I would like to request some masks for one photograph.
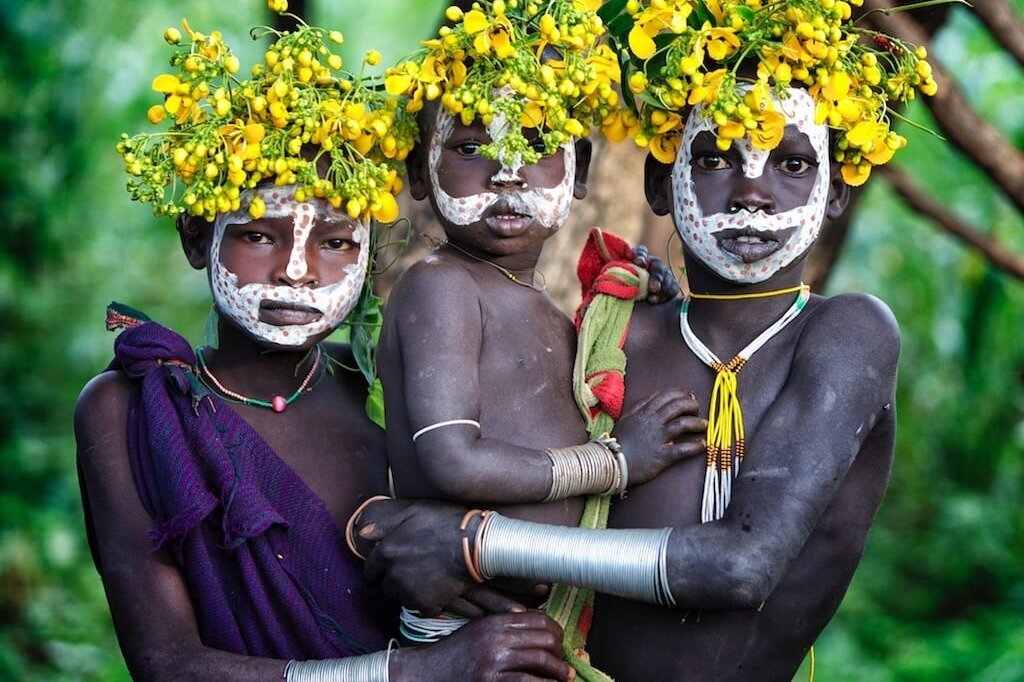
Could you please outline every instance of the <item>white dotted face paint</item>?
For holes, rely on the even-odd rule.
[[[440,107],[429,144],[428,163],[435,201],[443,218],[453,225],[466,226],[482,220],[488,209],[499,200],[505,201],[510,210],[523,215],[529,215],[548,230],[557,230],[567,221],[572,202],[575,182],[576,150],[572,140],[563,145],[564,178],[552,188],[528,188],[520,173],[522,165],[517,158],[510,166],[504,162],[491,179],[494,183],[505,183],[502,192],[482,192],[463,197],[453,197],[440,186],[439,169],[444,146],[455,128],[457,120]],[[509,122],[499,113],[487,127],[491,141],[499,141],[509,132]]]
[[[703,115],[704,105],[697,106],[690,112],[672,174],[673,214],[676,227],[688,252],[724,279],[742,284],[752,284],[764,281],[805,253],[815,241],[820,231],[827,210],[830,176],[827,126],[814,123],[814,101],[804,89],[793,88],[789,99],[782,101],[773,98],[774,105],[785,115],[787,125],[793,125],[808,138],[817,156],[817,175],[806,204],[781,213],[770,214],[760,210],[706,215],[696,195],[692,172],[692,144],[698,134],[705,131],[714,134],[716,127],[711,119]],[[745,262],[736,254],[722,248],[719,237],[741,233],[743,239],[758,240],[758,236],[786,231],[796,228],[779,249],[753,262]],[[761,178],[771,152],[755,148],[747,137],[733,142],[742,156],[744,175],[748,178]]]
[[[218,215],[215,221],[209,269],[212,293],[218,311],[259,340],[278,346],[290,347],[303,345],[309,337],[331,331],[341,324],[358,302],[366,274],[369,252],[369,226],[360,220],[354,229],[352,238],[360,247],[357,262],[344,266],[345,275],[337,282],[319,288],[254,283],[238,286],[238,276],[227,269],[220,259],[221,245],[228,225],[242,225],[254,222],[246,208],[236,212]],[[351,222],[346,214],[319,200],[299,202],[294,199],[295,186],[259,188],[254,192],[266,202],[265,218],[293,218],[293,243],[285,272],[291,280],[301,280],[307,273],[306,245],[316,220]],[[321,315],[314,321],[306,324],[274,325],[260,321],[260,308],[265,301],[317,310]],[[252,197],[253,191],[246,191],[242,197]]]

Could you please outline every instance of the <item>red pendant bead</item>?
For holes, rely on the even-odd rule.
[[[272,398],[271,405],[272,409],[275,413],[279,413],[284,412],[288,404],[286,398],[279,395],[277,395]]]

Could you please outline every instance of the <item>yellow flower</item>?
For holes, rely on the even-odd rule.
[[[709,22],[705,22],[701,29],[701,35],[705,42],[705,47],[709,56],[713,59],[720,62],[736,51],[740,44],[740,40],[734,28],[728,28],[712,27]]]
[[[854,187],[864,184],[870,175],[871,171],[871,164],[867,163],[854,164],[848,163],[844,163],[841,168],[841,174],[843,179],[846,184]]]
[[[651,154],[660,162],[664,164],[673,164],[681,141],[678,133],[671,134],[662,134],[656,135],[651,139],[648,147]]]
[[[489,21],[486,15],[482,11],[474,9],[464,15],[463,26],[468,35],[475,35],[473,45],[476,52],[481,55],[486,55],[493,49],[495,55],[501,59],[506,59],[515,53],[512,43],[514,36],[512,25],[504,13],[498,13],[493,21]]]
[[[653,3],[647,7],[636,16],[634,25],[628,36],[628,41],[631,51],[639,58],[645,60],[650,58],[656,51],[656,46],[653,38],[666,29],[675,34],[680,34],[686,29],[687,21],[692,10],[689,0],[674,0],[670,2],[666,1]]]

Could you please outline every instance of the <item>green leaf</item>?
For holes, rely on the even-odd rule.
[[[601,7],[597,10],[597,14],[606,25],[613,19],[617,17],[624,9],[628,0],[609,0],[603,3]]]
[[[374,380],[370,387],[365,406],[366,412],[369,418],[382,429],[386,428],[385,409],[384,402],[383,387],[380,378]]]
[[[752,23],[755,17],[755,11],[749,7],[745,6],[737,6],[732,9],[743,18],[747,23]]]
[[[713,23],[714,16],[708,9],[703,1],[700,1],[695,7],[695,14],[698,20],[698,25],[701,25],[705,22],[709,22]]]
[[[635,21],[633,17],[627,14],[625,14],[617,17],[607,24],[608,33],[612,36],[619,42],[624,44],[628,43],[628,37],[629,31],[633,28]]]

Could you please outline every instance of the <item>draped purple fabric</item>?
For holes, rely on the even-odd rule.
[[[395,619],[394,606],[362,578],[361,567],[343,544],[343,538],[326,506],[232,407],[210,392],[196,379],[194,352],[184,338],[152,321],[124,331],[115,342],[115,357],[109,368],[122,370],[141,381],[128,409],[128,446],[137,488],[143,505],[156,522],[149,535],[156,549],[166,545],[173,553],[186,577],[205,646],[252,656],[302,660],[356,655],[384,648]]]

